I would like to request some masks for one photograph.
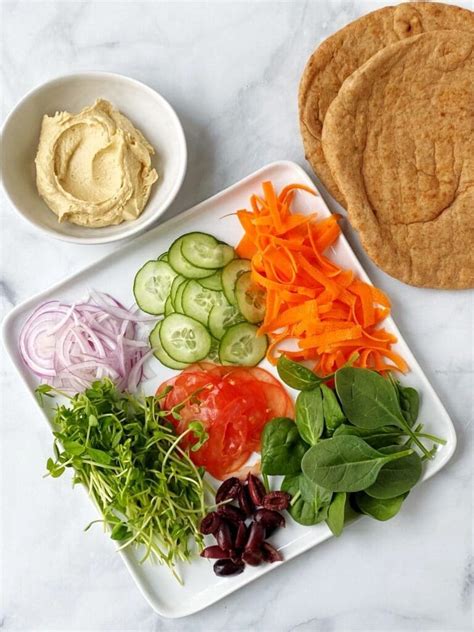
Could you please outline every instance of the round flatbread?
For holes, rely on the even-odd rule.
[[[351,224],[359,231],[362,244],[373,261],[390,275],[412,285],[439,288],[465,288],[474,286],[474,34],[458,31],[432,31],[384,48],[346,80],[326,113],[322,142],[328,163],[345,198]]]
[[[375,54],[386,46],[424,32],[446,29],[463,30],[474,32],[474,13],[468,10],[447,4],[422,2],[424,3],[408,3],[386,7],[368,14],[351,23],[328,38],[318,47],[308,61],[300,83],[299,96],[299,108],[300,126],[306,157],[326,188],[341,205],[345,206],[345,201],[326,162],[321,144],[322,127],[327,109],[336,96],[344,80]]]

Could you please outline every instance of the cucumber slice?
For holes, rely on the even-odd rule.
[[[177,290],[175,295],[175,299],[173,300],[173,304],[175,311],[180,313],[184,313],[183,309],[182,300],[183,293],[188,283],[188,281],[183,282],[185,283],[180,284]]]
[[[213,363],[220,363],[219,355],[219,351],[220,341],[215,338],[211,336],[211,347],[207,357],[206,360]]]
[[[176,296],[177,291],[179,287],[181,284],[186,282],[186,279],[180,275],[177,275],[173,281],[173,282],[170,289],[170,295],[171,299],[174,303]]]
[[[211,310],[215,305],[221,304],[224,300],[223,293],[205,288],[201,284],[192,280],[187,283],[182,295],[181,302],[183,313],[199,321],[207,326],[208,321]]]
[[[162,261],[160,260],[167,262],[168,260],[168,252],[163,252],[157,259],[158,261]]]
[[[198,282],[205,288],[218,291],[222,291],[222,282],[221,271],[219,270],[211,276],[203,279],[199,279]]]
[[[208,277],[215,273],[216,269],[205,269],[191,264],[184,257],[181,250],[183,239],[184,241],[185,236],[179,238],[173,243],[168,252],[168,261],[171,266],[176,272],[189,279],[196,279]]]
[[[265,314],[265,290],[252,281],[250,272],[244,272],[238,277],[235,288],[235,295],[237,300],[237,304],[239,309],[247,321],[254,324],[262,321]]]
[[[182,237],[181,252],[183,256],[191,265],[206,269],[222,268],[233,259],[235,255],[234,250],[231,246],[219,242],[212,236],[208,234],[197,232],[186,234]]]
[[[220,340],[227,329],[233,325],[244,321],[244,318],[237,308],[225,302],[214,306],[209,315],[208,326],[211,333],[214,337]]]
[[[134,280],[133,291],[138,306],[144,311],[151,314],[158,315],[163,313],[165,303],[170,291],[171,285],[177,274],[167,262],[153,260],[147,262],[137,273]]]
[[[220,342],[219,355],[222,364],[233,364],[247,366],[255,366],[264,358],[268,344],[266,335],[257,336],[258,327],[249,323],[241,323],[232,326],[226,331]]]
[[[189,316],[178,314],[171,314],[164,319],[161,323],[159,334],[162,346],[169,356],[177,362],[192,363],[202,360],[209,354],[211,347],[211,336],[205,327],[199,322]]]
[[[169,295],[165,303],[164,310],[164,315],[167,316],[170,314],[175,312],[173,304],[170,296]]]
[[[250,271],[251,267],[251,262],[247,259],[233,259],[222,271],[222,283],[223,291],[229,303],[235,306],[237,305],[237,300],[235,296],[235,287],[237,280],[241,274]]]
[[[169,368],[177,370],[186,368],[187,364],[176,361],[167,354],[162,345],[160,337],[160,331],[163,321],[159,321],[149,335],[149,342],[155,356],[163,365]]]

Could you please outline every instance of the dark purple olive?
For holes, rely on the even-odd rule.
[[[215,512],[211,512],[206,516],[202,519],[200,526],[200,532],[205,535],[215,534],[218,528],[222,521],[218,514]]]
[[[281,514],[276,511],[267,509],[260,509],[256,511],[254,518],[256,522],[262,524],[265,528],[278,527],[285,527],[285,519]]]
[[[230,528],[228,524],[224,521],[222,521],[217,530],[215,535],[218,545],[225,551],[229,551],[234,548],[234,543]]]
[[[252,566],[257,566],[261,564],[264,558],[261,550],[246,550],[243,554],[242,559],[244,562]]]
[[[261,545],[264,540],[265,534],[265,530],[263,526],[257,522],[253,522],[250,527],[249,532],[248,538],[245,547],[245,551],[255,551],[259,550]]]
[[[269,526],[265,527],[265,538],[268,538],[272,536],[279,527],[277,526],[279,525],[272,525],[274,526]]]
[[[238,495],[237,499],[240,507],[246,516],[252,516],[255,510],[255,507],[250,497],[249,492],[247,486],[241,486]]]
[[[220,516],[224,518],[228,521],[237,524],[237,525],[244,521],[246,516],[242,510],[232,505],[226,504],[218,507],[217,512]]]
[[[279,561],[283,561],[283,557],[281,553],[274,547],[268,542],[263,542],[261,546],[261,551],[263,555],[263,559],[267,562],[272,563]]]
[[[244,571],[245,565],[242,561],[239,562],[228,559],[221,559],[216,561],[213,567],[214,571],[217,576],[227,576],[239,574]]]
[[[205,548],[201,553],[201,557],[212,559],[227,559],[231,557],[230,552],[223,550],[221,547],[214,545]]]
[[[240,563],[242,560],[242,552],[233,551],[231,552],[230,553],[230,559],[235,563]]]
[[[235,538],[235,549],[243,549],[247,541],[248,533],[248,529],[244,522],[241,522],[238,527],[238,529]]]
[[[263,499],[266,493],[264,485],[262,481],[256,476],[249,472],[247,479],[248,485],[248,491],[251,499],[255,506],[258,507],[262,506]]]
[[[287,509],[289,505],[291,498],[290,494],[286,492],[282,491],[274,491],[266,494],[263,499],[262,504],[265,509],[272,510],[281,511]]]
[[[236,477],[231,477],[222,482],[216,493],[216,503],[220,503],[224,501],[232,499],[236,499],[239,491],[241,487],[241,481]]]

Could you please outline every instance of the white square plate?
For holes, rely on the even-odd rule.
[[[239,241],[242,231],[234,212],[248,206],[250,195],[260,191],[263,180],[271,180],[278,189],[291,182],[298,182],[314,187],[312,181],[299,166],[292,162],[282,161],[268,165],[234,185],[140,237],[94,264],[16,307],[6,318],[3,325],[4,344],[17,370],[32,394],[38,382],[22,362],[17,346],[19,331],[28,314],[43,301],[55,299],[75,301],[85,296],[91,288],[110,293],[124,304],[133,304],[132,283],[136,272],[147,260],[155,258],[168,249],[173,240],[182,234],[193,231],[208,232],[233,245]],[[203,609],[250,582],[267,573],[278,568],[280,564],[247,567],[243,574],[230,578],[220,578],[214,575],[210,561],[198,558],[190,564],[182,564],[179,568],[185,583],[182,587],[166,568],[148,563],[141,565],[139,551],[129,550],[120,554],[139,588],[154,610],[161,615],[172,618],[182,617]],[[445,466],[455,450],[456,438],[454,427],[446,411],[400,334],[392,319],[388,318],[383,325],[399,339],[395,348],[407,361],[411,369],[408,382],[421,392],[420,420],[426,422],[427,431],[444,438],[448,442],[438,452],[435,459],[425,465],[423,480],[428,479]],[[286,562],[330,537],[331,533],[325,524],[308,527],[301,526],[288,519],[286,529],[281,530],[272,540],[282,551]],[[329,255],[341,266],[355,270],[360,278],[370,282],[343,235]],[[295,206],[302,212],[317,212],[320,219],[331,214],[322,198],[298,194]],[[175,373],[153,359],[152,366],[156,376],[144,384],[146,393],[153,393],[158,385]],[[275,374],[275,369],[265,362],[262,366]],[[71,523],[71,529],[82,529],[84,525]]]

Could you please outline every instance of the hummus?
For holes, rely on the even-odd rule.
[[[151,167],[151,157],[154,153],[154,149],[132,123],[107,101],[100,99],[76,115],[61,111],[52,116],[44,115],[36,160],[37,187],[40,195],[59,220],[90,227],[100,227],[118,224],[126,220],[134,220],[141,214],[148,200],[152,184],[158,179],[157,171]]]

